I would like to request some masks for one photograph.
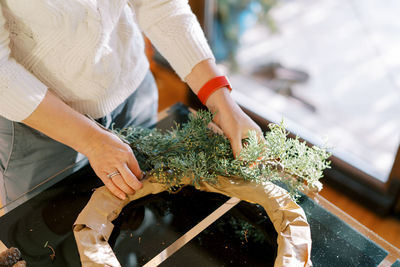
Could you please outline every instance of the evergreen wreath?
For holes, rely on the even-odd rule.
[[[322,190],[322,184],[318,181],[323,175],[323,170],[329,167],[330,163],[327,159],[331,155],[325,149],[316,146],[308,147],[305,141],[301,142],[298,137],[294,138],[289,138],[283,124],[269,124],[269,130],[264,134],[265,142],[261,142],[255,131],[250,131],[243,143],[243,148],[239,156],[235,159],[228,139],[222,135],[215,133],[207,127],[213,118],[213,114],[207,111],[200,110],[195,114],[190,114],[188,123],[179,125],[167,132],[163,132],[157,129],[150,129],[138,127],[132,127],[121,129],[112,129],[115,133],[129,143],[142,169],[155,177],[159,183],[165,184],[169,192],[174,192],[182,187],[182,179],[190,176],[193,185],[203,182],[216,183],[219,175],[229,177],[240,177],[245,180],[261,183],[269,181],[285,185],[292,197],[296,198],[303,189]]]

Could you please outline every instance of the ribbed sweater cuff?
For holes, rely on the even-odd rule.
[[[168,61],[182,80],[190,73],[195,65],[204,60],[209,59],[215,59],[206,39],[199,23],[194,19],[189,25],[185,25],[186,27],[184,31],[171,32],[170,29],[166,30],[165,26],[162,22],[152,26],[146,33],[152,42],[159,51]],[[173,23],[170,27],[174,27]]]
[[[43,99],[47,91],[47,87],[33,75],[13,59],[9,59],[1,63],[0,68],[0,115],[12,121],[21,121],[27,118],[37,107]]]

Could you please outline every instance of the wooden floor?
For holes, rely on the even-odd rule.
[[[376,233],[390,243],[400,249],[400,219],[391,217],[382,217],[370,211],[366,208],[340,192],[324,184],[324,188],[320,194],[332,203],[360,222],[362,224]],[[187,97],[187,88],[176,75],[159,66],[152,64],[152,70],[156,79],[159,89],[159,110],[162,110],[177,102],[188,104]]]

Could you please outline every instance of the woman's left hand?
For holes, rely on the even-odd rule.
[[[208,99],[206,104],[211,112],[215,113],[214,122],[221,128],[225,135],[230,141],[234,156],[237,157],[242,149],[242,139],[247,138],[250,130],[255,130],[258,134],[261,140],[263,140],[263,135],[261,130],[259,126],[246,114],[242,110],[238,105],[231,97],[229,92],[227,88],[222,88],[213,93]]]
[[[237,157],[242,149],[242,139],[245,139],[248,135],[249,130],[255,130],[259,135],[261,140],[263,140],[262,132],[259,126],[246,115],[231,97],[228,88],[220,88],[211,94],[206,101],[206,105],[211,112],[215,113],[214,121],[222,130],[225,135],[230,141],[234,156]],[[202,61],[195,65],[189,75],[185,77],[185,80],[192,89],[196,96],[204,84],[211,79],[222,75],[215,63],[214,59],[208,59],[203,61]]]

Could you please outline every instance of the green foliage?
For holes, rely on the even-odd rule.
[[[190,114],[188,122],[164,133],[156,129],[134,128],[127,128],[114,131],[130,143],[142,169],[149,171],[157,178],[158,182],[163,183],[172,191],[181,186],[183,177],[191,177],[193,185],[203,182],[216,183],[218,175],[230,177],[240,177],[244,179],[261,183],[265,181],[278,181],[284,183],[293,196],[305,188],[317,188],[321,187],[319,180],[324,169],[330,167],[327,158],[331,155],[323,149],[318,147],[308,147],[305,142],[301,142],[298,138],[287,138],[288,134],[283,125],[269,124],[270,131],[265,133],[265,142],[260,140],[255,131],[250,131],[248,138],[244,141],[243,148],[239,156],[235,160],[229,142],[224,136],[212,132],[207,126],[213,119],[211,112],[199,111],[196,115]]]

